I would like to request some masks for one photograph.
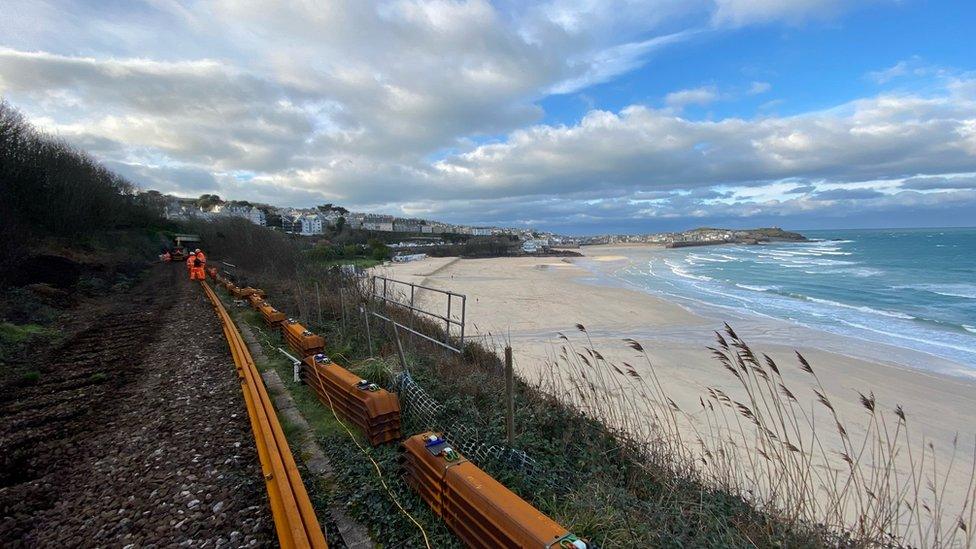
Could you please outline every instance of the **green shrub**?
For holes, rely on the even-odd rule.
[[[28,371],[23,374],[21,378],[24,383],[34,384],[38,382],[40,378],[40,373],[37,371]]]

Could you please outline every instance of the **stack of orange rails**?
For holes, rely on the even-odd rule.
[[[232,283],[232,282],[228,280],[225,284],[225,288],[230,294],[234,295],[237,290],[238,292],[238,290],[237,286]]]
[[[284,337],[290,348],[297,353],[300,358],[324,352],[324,338],[315,334],[308,330],[296,320],[289,319],[281,324]]]
[[[258,310],[260,305],[264,302],[264,298],[256,293],[253,293],[247,296],[247,300],[252,309]]]
[[[284,322],[286,318],[284,313],[276,309],[266,301],[262,301],[258,308],[258,310],[261,314],[266,324],[270,327],[276,328],[280,326],[282,322]]]
[[[451,448],[443,438],[433,433],[424,433],[409,438],[403,443],[406,480],[468,547],[489,549],[498,547],[529,548],[585,549],[590,546],[509,490]]]
[[[358,427],[373,446],[400,439],[401,424],[399,399],[396,394],[387,391],[332,362],[324,354],[317,354],[305,358],[302,363],[302,375],[304,380],[316,393],[320,401],[327,406],[331,405],[341,416]]]
[[[243,300],[247,298],[252,295],[257,295],[263,298],[264,294],[264,290],[256,289],[251,287],[247,287],[241,288],[237,287],[233,292],[235,298]]]

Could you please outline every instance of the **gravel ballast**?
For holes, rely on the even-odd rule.
[[[0,489],[0,546],[111,546],[152,547],[175,546],[274,546],[276,540],[251,429],[235,368],[218,320],[200,287],[185,279],[185,269],[178,265],[156,266],[144,282],[126,294],[111,297],[113,301],[79,336],[70,338],[42,370],[42,383],[31,391],[4,396],[0,404],[0,450],[12,452]],[[66,383],[79,377],[77,361],[84,361],[93,372],[80,378],[91,383]]]

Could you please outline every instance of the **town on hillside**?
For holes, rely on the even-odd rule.
[[[409,253],[425,246],[435,246],[445,244],[437,237],[462,235],[474,237],[505,237],[518,242],[517,250],[524,254],[548,253],[591,245],[630,244],[655,244],[667,247],[678,247],[723,244],[754,244],[765,242],[807,240],[803,235],[778,228],[739,229],[701,228],[678,232],[635,234],[612,234],[593,236],[569,236],[531,228],[462,225],[417,218],[405,218],[384,214],[352,212],[341,206],[326,204],[310,208],[279,207],[245,201],[225,200],[214,194],[205,194],[197,198],[186,198],[163,195],[165,217],[172,220],[198,219],[203,220],[236,217],[245,219],[255,224],[290,234],[308,236],[323,235],[334,229],[344,228],[382,233],[401,233],[405,239],[401,242],[391,242],[390,247]]]

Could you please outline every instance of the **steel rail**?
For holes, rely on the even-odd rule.
[[[286,548],[326,549],[328,545],[317,518],[269,396],[251,355],[233,321],[214,291],[204,280],[201,285],[219,317],[234,360],[249,416],[280,546]]]

